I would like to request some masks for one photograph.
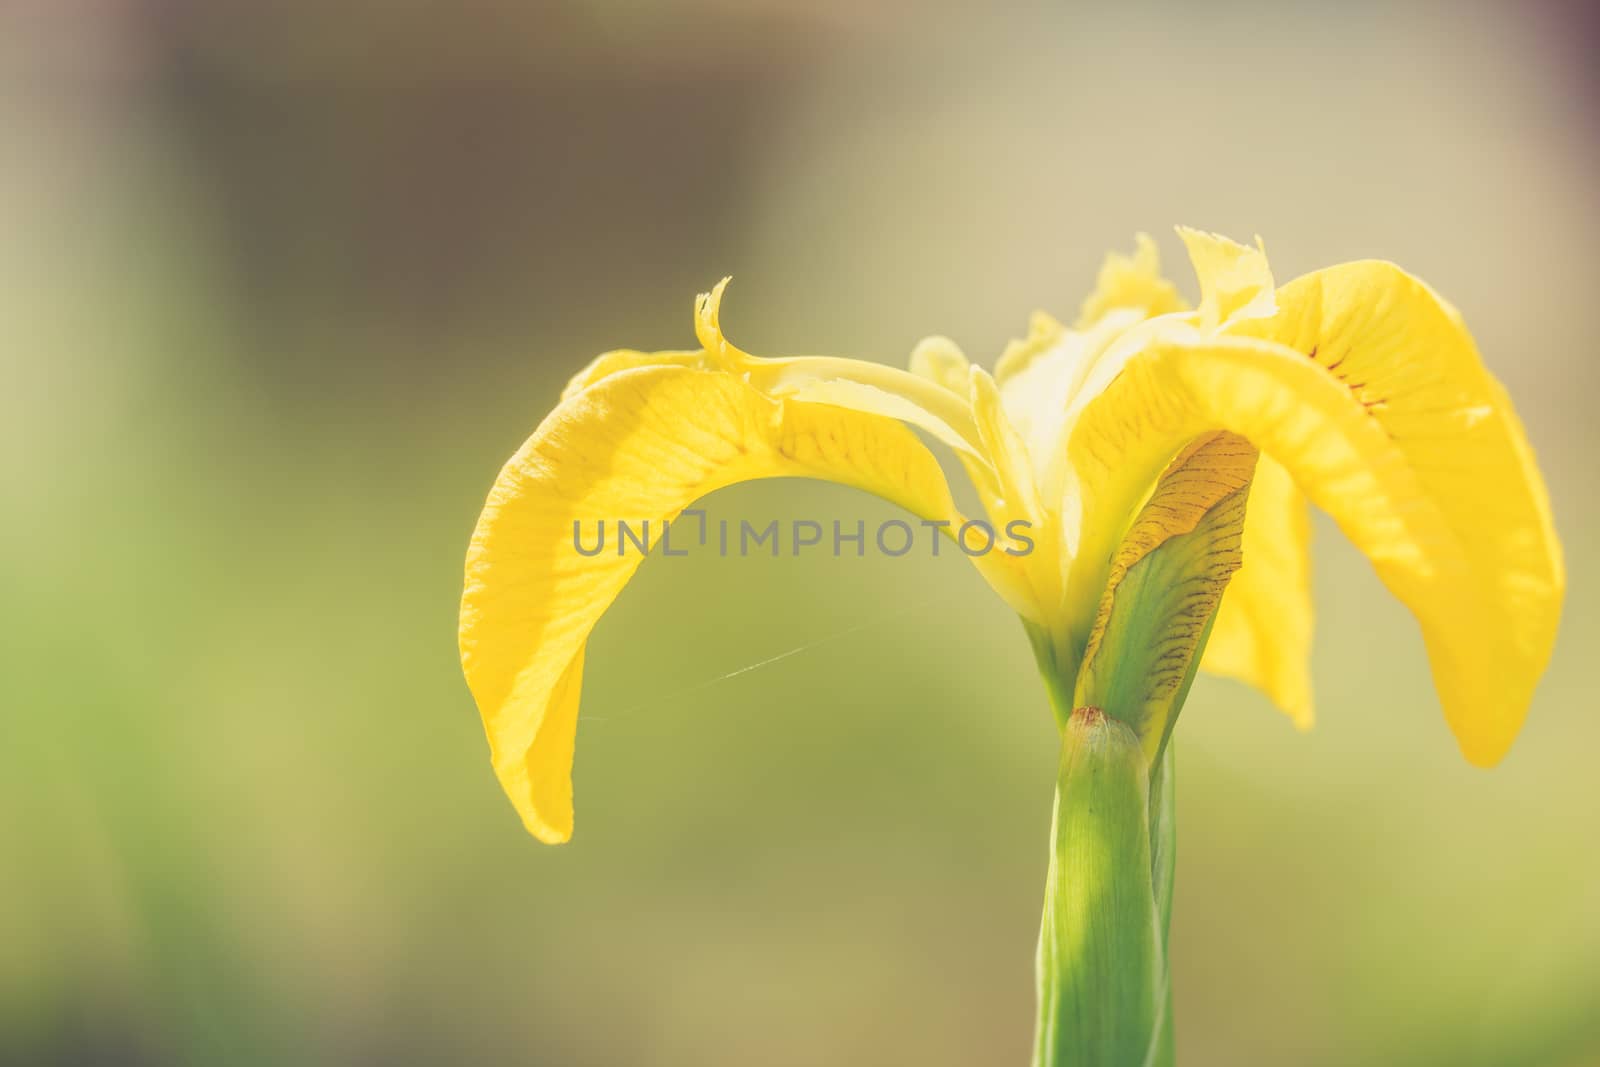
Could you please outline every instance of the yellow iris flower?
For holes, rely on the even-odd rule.
[[[1311,722],[1308,499],[1331,516],[1420,623],[1445,716],[1467,760],[1482,766],[1499,761],[1516,735],[1554,640],[1565,578],[1547,495],[1522,428],[1502,387],[1486,370],[1457,312],[1422,282],[1384,261],[1344,263],[1276,287],[1262,250],[1181,229],[1200,283],[1200,305],[1189,310],[1159,273],[1153,244],[1141,237],[1135,256],[1110,256],[1072,329],[1037,314],[1027,337],[1006,350],[992,376],[938,337],[918,345],[908,370],[830,357],[756,358],[729,344],[718,323],[724,283],[696,301],[696,351],[605,353],[570,381],[560,403],[499,473],[470,543],[460,621],[461,661],[487,730],[495,772],[529,831],[544,842],[567,841],[573,825],[571,774],[586,638],[638,566],[641,554],[582,555],[573,544],[574,521],[673,519],[700,497],[735,482],[782,475],[821,478],[870,491],[925,520],[963,524],[940,464],[912,428],[955,450],[994,529],[1026,519],[1038,548],[1023,557],[994,552],[972,557],[986,581],[1028,624],[1062,720],[1109,669],[1094,657],[1111,624],[1108,595],[1155,546],[1191,530],[1223,500],[1235,500],[1233,541],[1222,539],[1204,616],[1221,596],[1200,666],[1253,684],[1302,725]],[[1174,690],[1192,666],[1181,654],[1169,666]]]

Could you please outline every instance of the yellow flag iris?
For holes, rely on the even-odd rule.
[[[1159,274],[1153,244],[1142,238],[1134,256],[1111,256],[1071,329],[1042,314],[988,374],[941,337],[919,344],[908,370],[831,357],[757,358],[729,344],[718,323],[723,284],[696,302],[696,351],[606,353],[576,376],[558,405],[499,473],[470,543],[460,621],[461,661],[487,730],[495,771],[530,832],[548,843],[572,834],[571,772],[586,638],[638,566],[640,555],[582,555],[573,542],[574,521],[673,519],[704,494],[740,481],[777,476],[815,477],[865,489],[926,520],[963,523],[939,463],[912,428],[956,452],[994,529],[1027,520],[1038,548],[1023,557],[990,552],[972,559],[986,580],[1045,642],[1069,688],[1106,627],[1106,595],[1150,546],[1193,527],[1200,513],[1184,494],[1207,492],[1205,507],[1250,483],[1237,556],[1222,569],[1203,667],[1250,682],[1303,725],[1311,720],[1308,500],[1329,513],[1421,625],[1445,715],[1467,759],[1486,766],[1502,757],[1518,730],[1554,640],[1565,578],[1545,490],[1521,426],[1503,389],[1485,369],[1458,313],[1421,282],[1389,263],[1367,261],[1326,268],[1277,288],[1261,250],[1183,229],[1202,297],[1191,310]]]

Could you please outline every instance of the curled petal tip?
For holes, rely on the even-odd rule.
[[[725,344],[720,325],[720,307],[725,290],[731,280],[731,276],[725,276],[708,292],[697,295],[695,306],[695,333],[701,345],[709,356],[716,358],[722,354]]]

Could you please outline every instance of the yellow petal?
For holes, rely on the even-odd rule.
[[[1071,579],[1100,588],[1110,552],[1104,527],[1131,513],[1169,458],[1197,434],[1220,428],[1241,434],[1283,466],[1310,500],[1330,513],[1421,624],[1446,717],[1469,761],[1486,766],[1500,759],[1516,735],[1553,642],[1564,580],[1543,487],[1505,393],[1489,378],[1459,320],[1423,286],[1390,266],[1356,264],[1286,287],[1280,301],[1283,336],[1319,345],[1316,361],[1284,345],[1247,338],[1167,335],[1124,366],[1118,378],[1083,411],[1069,443],[1085,503],[1087,544]],[[1326,369],[1321,357],[1354,359],[1357,349],[1368,354],[1361,365],[1385,388],[1365,394]]]
[[[997,382],[1004,383],[1010,378],[1027,370],[1036,360],[1048,357],[1055,352],[1066,331],[1054,317],[1043,311],[1035,311],[1030,318],[1028,335],[1024,338],[1011,340],[996,362],[995,377]]]
[[[1203,329],[1213,329],[1225,322],[1261,318],[1274,312],[1274,281],[1259,241],[1256,248],[1246,247],[1221,236],[1179,226],[1178,233],[1185,243],[1201,287],[1200,324]]]
[[[600,520],[650,524],[653,537],[695,499],[733,482],[775,476],[807,476],[835,481],[874,493],[924,518],[960,522],[939,464],[909,429],[895,421],[832,407],[769,398],[732,374],[666,364],[613,372],[563,401],[504,467],[490,494],[469,547],[460,623],[460,648],[465,673],[483,718],[497,774],[528,829],[543,841],[565,841],[572,830],[571,767],[583,648],[592,628],[639,565],[640,553],[581,555],[574,546],[574,522],[582,522],[587,544]],[[974,561],[993,578],[1017,561],[998,552]]]
[[[924,339],[914,348],[909,361],[910,372],[968,400],[970,407],[975,401],[973,378],[975,370],[957,345],[947,337],[933,336]],[[1008,507],[1007,498],[1015,495],[1002,484],[1001,474],[988,451],[987,441],[1001,442],[992,424],[986,432],[978,412],[972,411],[980,445],[985,446],[985,458],[979,461],[966,449],[957,449],[957,455],[975,488],[986,513],[999,529],[1004,529]]]
[[[665,365],[686,366],[707,366],[706,354],[702,350],[649,352],[630,350],[616,350],[600,355],[581,371],[570,379],[562,394],[563,400],[571,397],[606,377],[617,372],[647,366]]]
[[[937,383],[957,395],[964,395],[968,389],[970,363],[956,343],[944,336],[933,336],[922,339],[913,350],[909,363],[910,373]]]
[[[1094,290],[1081,307],[1075,328],[1082,330],[1090,327],[1113,309],[1137,309],[1141,319],[1183,310],[1185,305],[1172,284],[1160,275],[1158,248],[1147,234],[1139,233],[1136,237],[1136,250],[1132,257],[1113,252],[1103,261]]]
[[[1523,428],[1503,387],[1487,370],[1458,312],[1422,282],[1391,263],[1362,260],[1314,272],[1286,284],[1277,294],[1278,315],[1272,320],[1240,326],[1297,350],[1344,385],[1406,458],[1426,494],[1438,503],[1490,605],[1501,614],[1491,628],[1507,645],[1495,662],[1530,689],[1553,645],[1565,583],[1564,566],[1545,487]],[[1521,722],[1522,708],[1501,712],[1515,720],[1477,741],[1462,735],[1463,725],[1452,719],[1470,759],[1485,764],[1499,759]],[[1435,679],[1450,711],[1449,690],[1461,690],[1459,675],[1441,670],[1435,656]],[[1457,704],[1472,705],[1472,693],[1461,692]]]
[[[1133,256],[1112,252],[1103,262],[1095,291],[1085,300],[1075,326],[1070,331],[1045,312],[1034,312],[1027,337],[1010,343],[996,364],[995,375],[1007,414],[1028,447],[1041,493],[1048,511],[1059,511],[1064,459],[1063,437],[1075,397],[1091,385],[1090,378],[1111,348],[1133,328],[1151,317],[1183,310],[1184,305],[1172,284],[1160,275],[1158,250],[1148,235],[1138,233]]]
[[[1236,678],[1260,690],[1302,728],[1309,728],[1314,717],[1309,663],[1313,621],[1310,581],[1310,527],[1306,501],[1286,470],[1269,456],[1258,460],[1250,491],[1242,547],[1242,566],[1233,576],[1217,612],[1200,666],[1208,672]]]
[[[729,342],[720,325],[720,304],[729,279],[725,278],[708,294],[700,294],[696,304],[696,331],[710,365],[739,375],[766,395],[835,406],[909,422],[973,461],[986,479],[994,479],[963,393],[954,393],[937,382],[906,370],[861,360],[825,356],[755,357]]]
[[[969,402],[982,445],[995,470],[1001,495],[1000,503],[1007,516],[1040,521],[1040,503],[1026,448],[1004,409],[998,388],[993,378],[979,366],[969,370]]]
[[[996,365],[995,375],[1013,420],[1025,438],[1057,428],[1068,405],[1108,346],[1136,325],[1150,318],[1184,310],[1184,304],[1173,285],[1160,275],[1158,250],[1148,234],[1136,235],[1136,252],[1131,256],[1113,252],[1104,260],[1094,292],[1084,302],[1075,325],[1070,331],[1045,312],[1038,311],[1031,317],[1028,337],[1010,342]],[[1057,444],[1053,435],[1047,444]]]
[[[1016,354],[1018,345],[1030,346],[1047,337],[1051,342],[1021,362],[1012,362],[1009,375],[999,382],[999,394],[1005,415],[1025,446],[1042,511],[1056,528],[1060,555],[1075,551],[1078,531],[1076,501],[1070,498],[1065,437],[1078,396],[1094,386],[1090,380],[1110,350],[1131,337],[1130,332],[1143,321],[1140,309],[1122,308],[1108,311],[1085,331],[1047,328],[1039,315],[1029,342],[1015,342],[1007,354]]]
[[[1013,523],[1023,522],[1034,549],[1019,560],[1019,569],[1028,575],[1032,603],[1041,607],[1024,614],[1050,625],[1062,598],[1061,546],[1057,533],[1059,527],[1053,513],[1043,506],[1028,452],[1002,404],[1002,398],[994,379],[980,367],[970,368],[970,404],[983,443],[996,474],[998,493],[985,497],[985,506],[997,530],[1005,533],[1008,544]]]

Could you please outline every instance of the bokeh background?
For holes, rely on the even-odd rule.
[[[0,7],[0,695],[0,1059],[10,1064],[1000,1064],[1025,1062],[1055,751],[1053,728],[1020,628],[959,557],[651,560],[598,629],[589,659],[574,843],[554,850],[527,839],[498,790],[455,657],[455,615],[465,543],[491,477],[586,359],[605,348],[689,345],[692,294],[735,273],[724,323],[757,352],[822,351],[899,363],[924,333],[946,332],[987,362],[1039,306],[1070,317],[1105,251],[1148,229],[1192,293],[1171,224],[1265,237],[1280,279],[1350,257],[1387,256],[1423,275],[1461,308],[1524,415],[1550,483],[1572,573],[1564,632],[1525,733],[1503,767],[1485,774],[1460,760],[1439,714],[1415,627],[1330,524],[1318,525],[1318,729],[1305,736],[1235,683],[1202,678],[1178,729],[1180,859],[1173,953],[1182,1062],[1570,1066],[1600,1063],[1600,793],[1596,783],[1596,292],[1600,285],[1600,99],[1591,4],[930,6],[845,0],[328,4],[313,0],[16,0]],[[713,515],[891,517],[874,502],[835,487],[775,482],[719,493]]]

